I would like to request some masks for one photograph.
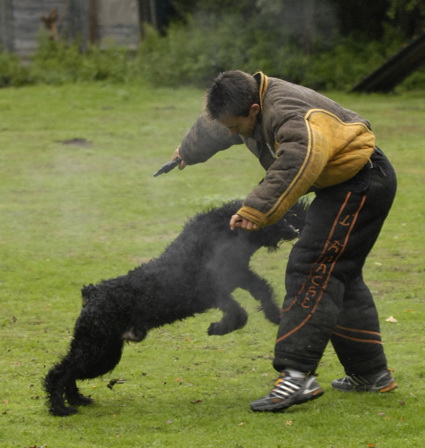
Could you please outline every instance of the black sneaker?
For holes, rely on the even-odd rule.
[[[255,401],[251,403],[251,409],[254,411],[280,411],[288,408],[293,405],[301,404],[319,397],[324,393],[324,391],[317,382],[313,375],[307,375],[302,378],[296,378],[292,377],[284,370],[280,375],[270,393],[263,398]]]
[[[370,392],[387,392],[397,388],[397,384],[388,369],[375,374],[369,375],[352,375],[334,380],[331,384],[333,388],[343,391]]]

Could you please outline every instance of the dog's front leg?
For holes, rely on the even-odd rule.
[[[208,335],[224,335],[236,330],[244,327],[248,319],[248,314],[233,297],[230,293],[227,295],[222,295],[217,302],[217,307],[223,311],[223,318],[219,321],[211,324],[208,330]]]
[[[271,285],[262,277],[250,269],[248,269],[240,279],[239,287],[249,292],[252,296],[252,297],[260,302],[262,311],[263,311],[266,318],[274,324],[279,324],[280,320],[280,308],[276,305],[274,291]]]

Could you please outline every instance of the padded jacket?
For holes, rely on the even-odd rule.
[[[211,120],[205,113],[199,117],[184,138],[180,146],[180,156],[189,165],[204,162],[219,151],[224,150],[235,144],[245,144],[257,157],[266,171],[264,179],[246,198],[238,214],[255,223],[260,227],[274,223],[303,195],[309,191],[339,184],[355,176],[369,160],[375,148],[375,138],[367,121],[354,112],[341,106],[332,100],[310,89],[279,79],[266,76],[261,72],[254,75],[259,87],[261,109],[253,135],[249,138],[230,134],[229,130],[215,120]]]

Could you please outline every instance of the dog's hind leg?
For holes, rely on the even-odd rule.
[[[71,378],[65,385],[65,396],[69,404],[74,406],[87,405],[94,403],[92,399],[81,394],[76,384],[76,379],[81,380],[98,377],[114,369],[121,359],[123,345],[123,341],[117,338],[109,339],[105,339],[101,341],[97,340],[90,345],[85,347],[84,353],[82,353],[82,347],[78,346],[79,358],[79,362],[75,362],[73,367],[74,373],[74,378]],[[73,344],[74,346],[78,343],[74,340]]]
[[[93,403],[93,399],[82,394],[80,392],[77,386],[75,379],[73,379],[67,383],[65,387],[65,395],[68,402],[71,406],[85,406],[89,405]]]
[[[224,312],[223,317],[220,321],[212,323],[211,324],[208,329],[208,335],[224,335],[236,330],[244,327],[248,319],[248,314],[232,296],[231,293],[225,296],[221,296],[217,303],[218,308]]]
[[[59,416],[67,416],[75,414],[78,410],[74,407],[65,405],[65,390],[68,384],[75,380],[72,370],[67,358],[64,358],[61,362],[52,367],[44,379],[44,387],[47,393],[47,396],[49,411],[52,415]]]
[[[250,269],[248,269],[244,274],[240,281],[239,287],[249,292],[255,299],[259,301],[261,305],[261,309],[264,313],[266,318],[273,323],[279,324],[280,320],[280,308],[276,305],[274,293],[272,286],[262,277]]]
[[[78,363],[72,351],[71,351],[62,361],[51,368],[44,380],[44,387],[47,393],[49,411],[52,415],[59,416],[68,416],[77,413],[76,406],[87,405],[91,404],[94,400],[81,394],[78,389],[76,383],[76,378],[85,379],[85,375],[81,375],[81,371],[77,374]],[[66,399],[71,406],[66,405],[65,401]]]
[[[49,411],[52,415],[61,416],[66,416],[74,414],[77,412],[76,406],[92,404],[92,399],[81,394],[78,389],[76,384],[76,380],[82,380],[91,378],[95,378],[112,370],[118,363],[121,357],[122,352],[123,342],[119,337],[108,338],[96,333],[92,328],[91,338],[87,338],[87,332],[85,328],[76,326],[74,338],[71,344],[70,350],[66,357],[60,362],[51,368],[44,380],[44,386],[47,393]],[[65,399],[66,399],[71,406],[66,406]]]

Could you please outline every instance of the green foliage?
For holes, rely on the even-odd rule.
[[[230,68],[245,67],[249,60],[249,55],[245,50],[247,42],[242,20],[232,16],[226,16],[222,20],[205,18],[200,22],[191,21],[188,25],[184,26],[176,24],[170,27],[166,37],[162,37],[151,28],[147,28],[147,38],[142,42],[139,54],[142,73],[146,79],[158,85],[165,85],[194,84],[201,85],[209,80],[220,71]]]
[[[389,57],[399,49],[399,42],[390,38],[385,39],[385,43],[376,41],[372,41],[367,43],[353,37],[340,39],[333,48],[325,52],[314,55],[307,61],[302,83],[319,90],[343,90],[347,91],[351,89],[355,83],[359,81],[364,77],[370,74],[372,70],[378,68]],[[420,78],[422,81],[422,85],[425,89],[425,78]],[[420,80],[417,86],[420,89]]]
[[[217,310],[153,331],[141,344],[128,344],[117,369],[103,377],[79,383],[84,393],[93,396],[96,403],[70,418],[54,418],[47,415],[41,381],[48,368],[64,354],[81,307],[80,286],[116,276],[157,255],[176,237],[186,219],[212,204],[245,196],[265,174],[255,159],[242,145],[224,151],[205,163],[155,178],[151,175],[166,161],[202,108],[203,91],[191,88],[155,89],[140,86],[95,82],[60,86],[36,86],[0,90],[0,249],[0,372],[0,447],[5,448],[45,447],[50,448],[149,448],[158,447],[217,448],[296,448],[424,448],[425,390],[423,360],[425,345],[424,325],[424,203],[423,124],[425,120],[425,92],[389,95],[361,95],[331,94],[332,98],[370,119],[380,145],[393,162],[399,178],[399,192],[381,235],[368,260],[364,275],[376,299],[386,353],[400,387],[390,394],[346,394],[331,390],[330,381],[344,373],[333,351],[328,347],[319,369],[319,381],[326,393],[320,399],[278,414],[257,414],[249,411],[249,402],[267,393],[276,375],[271,365],[276,328],[257,311],[257,305],[244,291],[236,291],[235,298],[250,312],[247,327],[224,337],[210,337],[205,333],[209,323],[221,317]],[[279,303],[283,299],[285,263],[291,246],[287,244],[274,253],[259,251],[252,265],[274,285]],[[108,389],[109,381],[120,378],[126,381]],[[392,314],[399,322],[393,323],[385,321]]]
[[[3,87],[20,85],[26,83],[26,73],[20,62],[19,58],[12,54],[1,51],[1,46],[0,49],[0,88]]]
[[[285,29],[274,34],[268,32],[269,26],[258,28],[246,26],[246,20],[240,16],[228,15],[224,18],[199,16],[190,20],[185,26],[175,24],[170,26],[167,36],[161,36],[152,29],[148,28],[147,38],[142,42],[139,54],[143,63],[140,68],[144,78],[158,85],[174,86],[184,84],[203,85],[221,71],[237,68],[252,73],[260,70],[270,75],[276,76],[317,89],[331,89],[348,90],[400,49],[401,43],[393,31],[388,28],[385,40],[368,42],[356,36],[338,39],[329,35],[329,40],[316,38],[312,44],[315,51],[311,52],[299,45],[300,40]],[[425,88],[425,78],[420,71],[415,77],[415,83],[404,82],[405,87]]]
[[[194,15],[202,13],[209,15],[213,14],[224,16],[231,14],[242,16],[246,19],[253,18],[255,27],[261,27],[264,18],[277,22],[286,27],[292,28],[294,34],[303,34],[303,41],[310,39],[311,26],[321,28],[321,33],[325,34],[333,29],[345,37],[356,34],[363,39],[381,40],[384,36],[386,24],[398,30],[401,38],[409,38],[421,32],[425,25],[425,3],[421,0],[358,0],[323,0],[319,1],[311,0],[240,0],[236,2],[229,0],[170,0],[173,11],[173,19],[182,20],[190,14]],[[276,27],[267,29],[276,34]],[[323,25],[324,20],[328,22],[327,26]],[[300,41],[301,47],[305,43]],[[332,27],[328,26],[332,21]]]
[[[423,32],[425,24],[425,3],[421,0],[390,0],[390,6],[387,13],[393,24],[402,29],[407,37],[411,37],[422,32]]]
[[[34,83],[60,84],[78,81],[81,68],[83,64],[83,58],[79,51],[77,44],[67,45],[65,41],[54,41],[47,38],[47,36],[42,36],[39,40],[39,45],[28,71],[30,76]]]
[[[114,83],[120,83],[139,80],[139,76],[133,55],[125,49],[111,44],[104,49],[92,45],[83,53],[78,42],[69,44],[63,40],[54,41],[48,38],[47,34],[42,33],[38,40],[38,48],[29,62],[24,65],[19,63],[19,59],[12,55],[0,52],[0,63],[4,60],[8,63],[0,64],[0,86],[11,85],[38,84],[52,84],[57,85],[69,83],[89,81],[100,81],[107,80]]]
[[[384,37],[376,41],[357,33],[343,37],[338,34],[337,18],[326,2],[317,9],[303,9],[301,3],[294,0],[272,3],[260,0],[250,9],[250,0],[246,0],[232,8],[233,2],[224,2],[225,15],[206,0],[202,9],[191,15],[186,13],[185,20],[171,23],[165,36],[144,24],[144,37],[137,51],[131,52],[113,45],[101,49],[93,46],[82,52],[79,44],[50,40],[44,32],[40,37],[38,49],[31,61],[22,66],[15,56],[0,52],[0,86],[32,84],[59,84],[89,81],[106,81],[114,83],[125,83],[146,81],[155,86],[176,86],[187,85],[204,86],[222,70],[239,69],[252,73],[260,71],[317,89],[327,90],[331,89],[348,90],[400,49],[404,43],[398,31],[387,24],[382,25]],[[414,76],[404,82],[404,88],[425,88],[425,76],[423,71],[417,71]]]

